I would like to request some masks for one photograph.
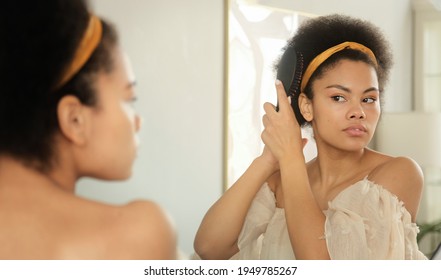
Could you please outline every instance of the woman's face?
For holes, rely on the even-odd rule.
[[[340,150],[355,151],[366,147],[372,138],[378,122],[381,113],[379,95],[380,95],[377,75],[375,69],[371,66],[363,62],[343,59],[332,68],[328,69],[321,77],[314,81],[312,86],[314,96],[311,103],[313,113],[312,126],[314,131],[314,135],[318,145],[322,144],[331,146]]]
[[[87,175],[102,179],[116,180],[128,178],[131,174],[132,169],[132,165],[136,156],[138,143],[137,133],[140,128],[140,117],[134,112],[133,103],[136,98],[134,90],[135,80],[128,58],[124,54],[118,47],[113,52],[114,68],[111,73],[102,72],[98,75],[95,86],[98,101],[96,106],[87,108],[90,112],[90,116],[91,124],[88,130],[90,142],[88,149],[90,163],[88,165]]]

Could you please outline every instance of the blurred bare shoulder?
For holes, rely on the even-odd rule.
[[[114,227],[114,231],[110,233],[110,238],[114,238],[120,242],[122,246],[115,244],[113,253],[120,256],[125,259],[176,259],[176,240],[175,231],[170,218],[164,210],[160,206],[153,202],[149,201],[136,201],[117,208],[112,213],[115,217],[116,223],[111,227]]]

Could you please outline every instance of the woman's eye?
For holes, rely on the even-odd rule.
[[[137,101],[137,97],[135,96],[133,96],[126,100],[127,102],[133,104]]]
[[[376,102],[377,99],[372,97],[368,97],[370,98],[364,98],[363,101],[365,103],[372,103]]]
[[[338,102],[342,102],[346,100],[345,99],[343,96],[333,96],[331,97],[334,101]]]

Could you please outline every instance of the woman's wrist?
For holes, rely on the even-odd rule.
[[[294,152],[284,153],[282,157],[279,158],[279,164],[281,169],[282,167],[283,166],[288,166],[294,164],[303,163],[301,164],[305,163],[305,155],[304,157],[303,151],[296,151]]]
[[[269,160],[262,155],[261,155],[255,159],[254,160],[252,164],[256,166],[257,169],[258,167],[263,174],[267,174],[269,176],[279,170],[278,164]]]

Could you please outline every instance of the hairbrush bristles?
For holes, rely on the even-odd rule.
[[[298,52],[296,52],[297,60],[292,82],[289,91],[288,96],[295,97],[293,96],[298,96],[300,93],[300,88],[304,63],[304,59],[302,53]]]

